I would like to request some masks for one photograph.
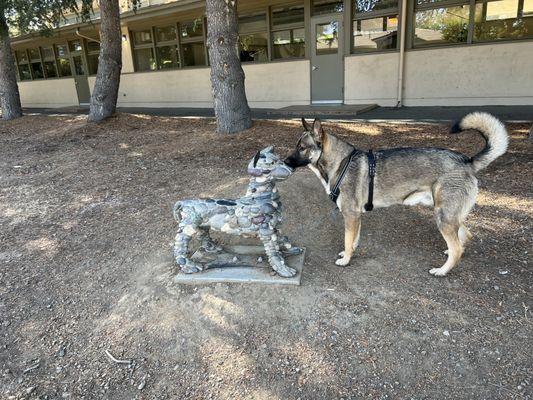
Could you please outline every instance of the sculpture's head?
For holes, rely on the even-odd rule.
[[[293,169],[285,164],[281,158],[273,152],[273,147],[270,146],[258,152],[250,162],[248,166],[248,174],[258,178],[261,181],[272,181],[283,180],[292,175]]]

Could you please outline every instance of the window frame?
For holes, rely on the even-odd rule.
[[[269,62],[276,61],[274,62],[309,59],[310,55],[308,52],[308,37],[306,23],[306,7],[311,4],[307,1],[301,1],[297,2],[292,2],[285,4],[281,4],[268,6],[267,19]],[[303,29],[304,33],[304,53],[303,57],[274,58],[274,33],[289,30],[292,44],[295,29]],[[274,27],[273,18],[274,8],[298,6],[303,6],[303,19],[301,23],[282,24]]]
[[[248,11],[242,14],[237,13],[237,25],[238,35],[237,52],[240,60],[240,41],[241,35],[244,36],[265,33],[267,37],[267,62],[271,62],[271,44],[269,24],[270,24],[269,7],[265,7]],[[258,30],[246,30],[242,33],[239,29],[239,18],[255,14],[263,14],[265,17],[265,26],[264,30],[256,29]],[[253,61],[240,61],[241,63],[246,65],[251,64],[256,64],[265,63],[265,61],[261,62]]]
[[[379,10],[375,10],[367,12],[357,12],[357,11],[354,5],[354,0],[349,0],[351,7],[349,11],[350,15],[350,28],[349,26],[350,35],[349,54],[354,55],[359,55],[380,54],[385,53],[398,52],[400,47],[400,40],[404,40],[402,33],[403,26],[402,25],[402,2],[407,0],[398,0],[397,6]],[[390,16],[396,16],[398,21],[396,30],[398,37],[396,48],[386,49],[379,49],[368,51],[357,51],[354,46],[354,24],[357,24],[361,21],[371,19],[392,17]],[[414,13],[407,12],[407,16],[412,16],[414,21]],[[413,4],[416,0],[409,1]]]

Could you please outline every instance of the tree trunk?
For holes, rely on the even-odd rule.
[[[121,40],[122,36],[120,26],[120,8],[118,0],[100,0],[101,25],[100,30],[100,47],[98,69],[90,105],[89,121],[101,121],[115,113],[119,87],[122,64],[122,44]]]
[[[214,109],[217,122],[217,130],[221,133],[235,133],[251,127],[252,123],[250,110],[247,101],[244,82],[245,77],[237,51],[238,30],[237,25],[237,0],[206,0],[207,27],[208,35],[207,39],[211,68],[211,79],[214,102]]]
[[[22,110],[16,75],[16,68],[10,43],[9,32],[3,9],[0,9],[0,104],[2,112],[2,118],[6,120],[17,118],[22,116]]]

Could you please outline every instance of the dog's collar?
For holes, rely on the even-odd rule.
[[[348,167],[352,160],[355,154],[359,153],[358,152],[355,148],[347,158],[347,160],[344,165],[338,178],[333,188],[329,193],[329,197],[335,204],[340,194],[340,186],[345,175],[347,171]]]
[[[376,159],[374,154],[371,149],[367,153],[368,162],[369,166],[369,181],[368,196],[368,200],[364,207],[366,211],[373,211],[373,199],[374,179],[376,171]]]

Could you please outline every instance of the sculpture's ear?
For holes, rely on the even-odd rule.
[[[267,154],[267,153],[271,153],[273,150],[273,146],[269,146],[260,151],[260,153]]]
[[[303,127],[306,132],[310,132],[312,131],[312,127],[309,125],[305,119],[305,118],[302,117],[301,119]]]
[[[255,155],[253,161],[253,165],[255,169],[258,160],[259,160],[261,152],[259,150]]]
[[[312,132],[313,137],[316,142],[320,144],[323,143],[325,133],[324,133],[320,119],[316,118],[313,123]]]

